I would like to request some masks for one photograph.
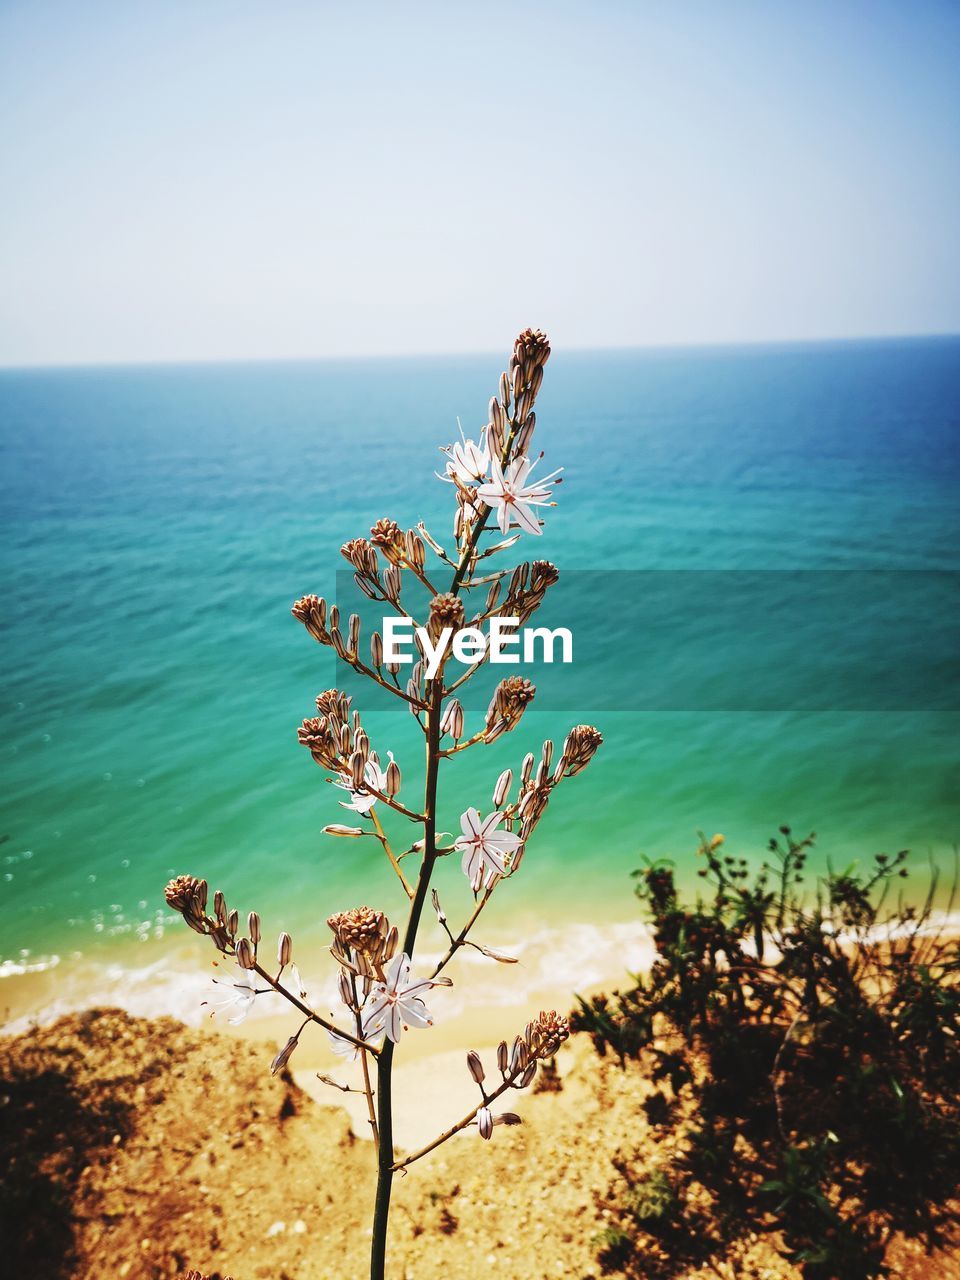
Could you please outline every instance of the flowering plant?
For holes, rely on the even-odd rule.
[[[207,881],[180,875],[166,887],[166,902],[240,969],[234,982],[218,982],[213,1006],[231,1011],[230,1022],[240,1022],[260,995],[277,992],[295,1008],[302,1021],[270,1064],[274,1073],[286,1066],[308,1024],[325,1028],[335,1054],[358,1061],[378,1163],[370,1274],[373,1280],[384,1276],[389,1208],[393,1176],[468,1126],[489,1140],[496,1125],[520,1123],[512,1112],[493,1113],[492,1106],[506,1091],[530,1086],[541,1062],[553,1056],[570,1033],[566,1018],[543,1011],[496,1051],[499,1080],[490,1085],[478,1053],[469,1051],[466,1065],[481,1094],[474,1109],[417,1152],[400,1156],[393,1143],[391,1066],[404,1030],[433,1026],[430,990],[451,984],[444,970],[464,945],[496,960],[511,962],[471,939],[471,931],[501,881],[515,875],[556,785],[584,769],[603,741],[595,727],[579,724],[569,732],[555,761],[552,740],[522,761],[515,798],[512,769],[503,770],[492,789],[493,810],[485,816],[473,805],[459,817],[461,833],[450,848],[439,844],[437,825],[440,765],[470,747],[495,740],[515,728],[536,691],[528,679],[515,675],[498,683],[481,727],[467,737],[465,712],[456,691],[484,665],[484,653],[449,684],[443,664],[435,671],[424,661],[427,643],[464,626],[467,614],[461,593],[485,587],[485,601],[469,624],[479,630],[505,617],[528,620],[559,575],[546,560],[488,572],[485,561],[516,544],[523,533],[541,534],[540,509],[551,506],[559,472],[531,481],[535,404],[551,349],[544,333],[528,329],[519,336],[479,437],[447,447],[446,480],[455,487],[454,550],[448,551],[421,524],[405,533],[393,519],[377,519],[368,538],[355,538],[341,547],[362,593],[406,619],[411,615],[401,598],[406,575],[430,592],[418,663],[402,686],[398,663],[386,659],[379,631],[369,637],[369,660],[361,656],[359,615],[352,614],[343,627],[338,607],[311,594],[294,603],[293,614],[317,641],[334,649],[339,659],[408,706],[426,738],[426,771],[423,800],[412,809],[400,799],[403,776],[391,752],[384,759],[374,751],[351,698],[339,689],[326,690],[316,698],[317,715],[302,721],[298,740],[350,799],[340,802],[361,825],[329,824],[324,833],[337,838],[373,838],[380,843],[399,881],[408,913],[402,932],[382,911],[361,905],[329,918],[343,1019],[324,1018],[311,1004],[294,963],[289,933],[280,934],[275,968],[262,953],[260,916],[251,911],[241,932],[239,914],[217,890],[209,913]],[[474,909],[458,931],[451,930],[432,878],[439,857],[455,852],[474,895]],[[413,957],[427,893],[449,945],[428,976],[414,976]],[[421,837],[398,856],[381,821],[381,806],[419,825]],[[452,574],[445,590],[434,587],[427,569],[427,547]],[[412,885],[400,862],[407,855],[420,859]],[[500,542],[484,545],[483,536],[499,527]]]

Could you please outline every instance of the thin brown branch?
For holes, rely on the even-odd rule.
[[[515,1081],[524,1073],[519,1067],[493,1093],[487,1094],[484,1090],[484,1098],[462,1120],[441,1133],[438,1137],[403,1160],[395,1162],[392,1167],[394,1172],[402,1170],[429,1153],[467,1127],[476,1117],[481,1107],[487,1106],[501,1096],[505,1091],[513,1086]]]
[[[406,879],[398,859],[394,853],[374,808],[370,808],[370,816],[375,828],[375,836],[380,842],[409,899],[413,898],[413,891]]]
[[[455,939],[451,935],[451,945],[446,953],[436,966],[431,976],[434,979],[446,966],[460,948],[467,944],[467,935],[492,895],[493,887],[488,887],[478,901],[471,915]]]
[[[253,967],[253,971],[266,981],[272,990],[284,997],[302,1013],[306,1019],[319,1025],[354,1045],[359,1049],[365,1050],[377,1056],[380,1052],[378,1047],[339,1027],[322,1017],[286,988],[257,962]]]

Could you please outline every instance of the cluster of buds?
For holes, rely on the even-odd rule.
[[[464,627],[465,613],[463,601],[458,596],[451,593],[442,593],[437,595],[430,601],[427,630],[432,641],[436,643],[446,628],[454,635]]]
[[[362,906],[332,915],[326,921],[334,936],[330,952],[344,969],[365,979],[383,979],[383,969],[396,953],[399,937],[397,928],[391,926],[385,913],[366,906]]]
[[[357,578],[367,582],[377,584],[379,576],[379,568],[376,550],[368,540],[363,538],[354,538],[341,546],[341,553],[351,566],[355,569]]]
[[[537,560],[530,563],[522,563],[513,572],[505,600],[499,611],[502,616],[518,617],[521,625],[525,624],[533,614],[542,604],[548,588],[558,581],[560,571],[549,561]]]
[[[477,1110],[475,1120],[480,1137],[486,1140],[491,1139],[494,1127],[501,1125],[518,1125],[522,1123],[521,1117],[514,1112],[506,1112],[494,1115],[487,1103],[491,1100],[484,1086],[485,1072],[480,1056],[473,1049],[467,1053],[467,1067],[473,1079],[480,1089],[483,1103]],[[529,1072],[530,1081],[537,1070],[535,1061],[530,1074],[528,1064],[517,1068],[516,1075],[525,1078]],[[527,1086],[518,1080],[510,1087],[521,1088]],[[504,1074],[504,1083],[509,1083],[508,1076]],[[506,1050],[505,1041],[501,1047]]]
[[[573,777],[587,766],[603,742],[602,734],[593,726],[587,725],[577,725],[568,734],[564,744],[561,763],[564,767],[564,776]]]
[[[602,735],[592,726],[580,725],[571,730],[566,739],[559,759],[554,767],[554,745],[552,739],[544,742],[539,762],[533,753],[526,754],[521,767],[518,799],[511,804],[506,803],[513,779],[512,770],[506,770],[501,773],[494,788],[493,801],[498,810],[503,810],[510,831],[519,822],[519,833],[523,846],[514,860],[511,871],[515,872],[518,868],[527,842],[546,810],[553,788],[566,777],[571,777],[585,768],[602,743]]]
[[[458,699],[453,698],[448,701],[442,712],[439,728],[441,736],[449,735],[456,741],[462,740],[464,729],[464,713],[462,705]]]
[[[499,396],[491,399],[487,439],[493,457],[503,457],[509,427],[514,433],[513,457],[528,453],[535,425],[534,405],[542,383],[544,367],[550,355],[550,342],[540,330],[527,329],[517,337],[507,371],[500,377]]]
[[[492,742],[502,734],[515,728],[527,707],[535,696],[535,687],[529,679],[519,676],[511,676],[499,682],[495,690],[486,712],[484,740],[488,743]]]
[[[237,908],[229,909],[223,892],[217,889],[213,898],[213,916],[207,914],[208,887],[206,881],[190,875],[179,875],[167,884],[164,894],[167,904],[182,915],[187,924],[198,933],[209,936],[222,954],[233,955],[240,969],[253,970],[257,965],[259,944],[262,936],[261,920],[258,912],[252,911],[248,913],[246,934],[240,934],[240,917]],[[291,963],[292,943],[289,933],[279,934],[277,956],[280,972]],[[295,978],[299,985],[299,974]]]
[[[291,612],[319,643],[332,647],[342,660],[358,668],[362,666],[358,657],[360,638],[360,617],[354,613],[349,616],[345,635],[342,628],[339,608],[335,605],[328,607],[325,598],[314,595],[307,595],[294,602]]]
[[[316,697],[318,716],[305,719],[298,730],[298,741],[310,751],[316,763],[322,767],[349,778],[353,791],[363,790],[367,765],[373,758],[368,737],[362,726],[359,712],[350,710],[351,698],[338,689],[328,689]]]
[[[382,553],[391,564],[398,566],[404,562],[405,541],[403,532],[398,524],[390,518],[380,518],[372,525],[370,533],[371,541]]]
[[[554,1010],[540,1012],[536,1020],[528,1024],[524,1032],[524,1040],[533,1058],[541,1061],[554,1056],[562,1044],[569,1038],[570,1030],[568,1019],[560,1015]]]
[[[179,875],[167,884],[164,895],[167,905],[179,913],[193,930],[203,935],[209,934],[211,922],[205,913],[208,899],[208,886],[206,881],[190,875]]]

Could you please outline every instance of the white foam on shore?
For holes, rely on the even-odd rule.
[[[446,1020],[479,1010],[517,1006],[537,996],[565,996],[571,1004],[575,993],[594,989],[602,982],[623,985],[632,973],[648,968],[654,954],[651,931],[640,921],[599,926],[583,922],[539,931],[512,943],[508,936],[492,948],[516,958],[517,964],[503,965],[465,946],[450,967],[455,986],[434,993],[435,1015]],[[2,1029],[5,1034],[17,1034],[33,1027],[48,1025],[64,1014],[94,1007],[117,1007],[141,1017],[172,1016],[191,1026],[198,1026],[210,1015],[201,1002],[228,989],[211,985],[214,975],[228,983],[233,970],[225,965],[212,970],[207,957],[178,954],[143,964],[97,963],[83,957],[66,964],[58,957],[19,965],[8,961],[4,998],[11,1016]],[[336,968],[325,948],[313,954],[296,957],[313,1005],[321,1014],[337,1009]],[[257,998],[247,1021],[274,1017],[286,1009],[281,997],[271,994]],[[415,966],[417,974],[429,974],[443,952],[419,952]],[[26,1012],[23,1001],[29,996],[34,1007]]]
[[[576,923],[539,930],[512,942],[507,935],[490,946],[518,961],[507,966],[464,946],[449,969],[455,985],[431,993],[430,1007],[439,1024],[491,1010],[525,1008],[548,1001],[556,1007],[572,1006],[575,995],[629,985],[632,975],[648,971],[656,955],[651,928],[641,920],[606,924]],[[211,1014],[202,1004],[212,996],[222,997],[235,971],[225,964],[212,969],[209,958],[187,948],[140,965],[98,962],[82,957],[32,957],[22,962],[8,961],[2,966],[4,1004],[8,1018],[1,1031],[12,1035],[49,1024],[64,1014],[96,1007],[118,1007],[137,1017],[172,1016],[191,1026],[200,1026]],[[297,958],[313,1006],[321,1015],[337,1011],[336,969],[325,947]],[[960,912],[934,912],[922,926],[879,926],[873,931],[878,940],[890,940],[914,929],[921,936],[960,932]],[[287,1011],[283,998],[270,992],[255,1000],[248,1022],[272,1019]],[[443,952],[419,952],[414,967],[417,975],[430,973]],[[214,975],[225,985],[212,986]]]

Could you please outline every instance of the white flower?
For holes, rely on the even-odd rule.
[[[353,780],[349,773],[341,773],[335,785],[351,793],[350,802],[340,802],[343,807],[367,816],[379,797],[366,790],[354,791]],[[371,755],[364,768],[364,782],[383,794],[386,787],[386,772],[381,767],[377,755]],[[393,752],[388,752],[389,760],[393,760]]]
[[[359,1053],[359,1047],[351,1041],[334,1031],[328,1030],[327,1033],[331,1048],[338,1057],[350,1060],[355,1060]],[[373,987],[367,998],[361,1003],[359,1012],[361,1017],[362,1037],[373,1044],[382,1036],[383,1029],[382,1024],[377,1024],[376,1019],[370,1019],[369,1025],[364,1026],[365,1012],[373,994]],[[341,979],[345,978],[345,974],[341,973]]]
[[[308,994],[304,985],[298,968],[295,963],[290,963],[287,969],[287,977],[282,985],[286,988],[287,991],[296,996],[301,1000],[305,1000]]]
[[[363,1026],[365,1038],[384,1032],[391,1041],[398,1042],[403,1029],[410,1027],[425,1028],[433,1025],[433,1020],[423,1001],[421,993],[440,983],[427,979],[410,982],[411,961],[405,953],[394,957],[386,971],[386,982],[374,984],[366,1001]]]
[[[480,443],[465,439],[461,426],[461,441],[448,447],[444,451],[447,455],[446,476],[439,478],[467,486],[476,485],[486,478],[489,466],[489,455],[485,437],[485,429],[481,433]]]
[[[339,1057],[352,1060],[358,1056],[359,1051],[359,1047],[335,1032],[327,1030],[327,1033],[332,1051]]]
[[[535,535],[541,534],[538,518],[532,509],[537,506],[552,505],[552,494],[549,486],[559,471],[555,471],[540,481],[528,483],[531,471],[536,464],[524,456],[511,461],[504,472],[499,461],[495,458],[491,460],[491,481],[480,485],[477,491],[478,499],[489,506],[497,508],[499,526],[503,534],[507,534],[512,525],[517,525],[524,530]]]
[[[510,832],[496,830],[504,816],[502,812],[495,812],[482,820],[476,808],[469,808],[461,817],[462,835],[455,841],[455,848],[462,851],[462,870],[469,879],[474,892],[479,890],[485,879],[488,886],[495,876],[506,874],[510,857],[522,844],[521,838]]]
[[[231,1009],[236,1010],[228,1020],[230,1025],[238,1025],[244,1021],[257,995],[262,993],[255,988],[252,977],[243,977],[234,983],[217,979],[212,980],[214,988],[211,999],[202,1001],[202,1007],[209,1007],[211,1018],[218,1012],[225,1013]]]

